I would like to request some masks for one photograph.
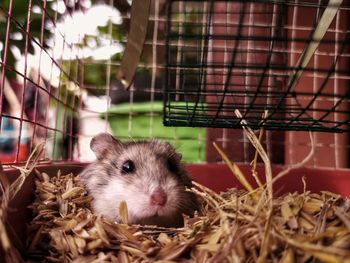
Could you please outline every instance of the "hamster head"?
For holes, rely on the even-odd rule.
[[[192,192],[186,191],[186,187],[191,187],[192,183],[181,162],[181,155],[168,143],[158,140],[124,143],[105,133],[94,137],[91,142],[91,148],[98,159],[82,172],[81,177],[85,183],[88,191],[94,198],[92,205],[94,212],[101,214],[112,220],[120,221],[119,206],[121,201],[125,201],[128,208],[129,223],[136,224],[150,224],[167,227],[183,227],[183,213],[192,216],[195,210],[198,210],[198,203],[196,197]]]

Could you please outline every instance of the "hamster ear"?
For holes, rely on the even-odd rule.
[[[179,162],[182,160],[182,154],[177,152],[175,152],[175,154],[173,156],[176,161]]]
[[[100,133],[92,138],[90,145],[91,150],[95,153],[96,157],[100,160],[109,156],[113,154],[117,154],[122,147],[123,147],[123,143],[120,141],[116,139],[111,135],[107,133]]]

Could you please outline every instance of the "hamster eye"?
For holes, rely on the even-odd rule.
[[[167,159],[167,164],[169,171],[173,173],[177,173],[178,171],[178,167],[176,161],[170,158]]]
[[[133,162],[134,161],[129,160],[125,161],[122,165],[121,170],[122,168],[122,173],[127,174],[127,173],[131,173],[135,171],[135,166]]]

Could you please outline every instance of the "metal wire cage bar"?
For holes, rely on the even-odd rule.
[[[166,74],[164,104],[164,124],[170,126],[188,126],[234,128],[241,128],[240,119],[233,113],[237,108],[251,128],[263,127],[268,130],[304,130],[334,132],[349,131],[350,116],[349,111],[349,78],[350,36],[349,32],[350,1],[168,1],[166,44],[167,49],[166,62]],[[267,115],[263,118],[265,111]]]

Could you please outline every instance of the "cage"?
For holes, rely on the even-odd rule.
[[[328,191],[350,197],[349,96],[349,26],[350,2],[338,0],[320,1],[315,0],[295,1],[262,0],[248,1],[229,0],[221,1],[183,1],[179,0],[127,1],[112,0],[105,3],[91,1],[7,0],[0,4],[0,159],[6,176],[11,183],[19,176],[31,152],[39,145],[44,144],[46,149],[39,157],[37,169],[48,174],[81,172],[94,158],[89,146],[91,138],[99,132],[109,132],[126,141],[156,137],[167,140],[184,154],[187,169],[194,180],[218,192],[234,187],[242,188],[242,183],[234,177],[213,146],[213,141],[224,150],[232,162],[237,163],[244,174],[249,174],[256,151],[241,126],[264,131],[261,141],[271,161],[273,175],[303,161],[312,148],[313,154],[302,167],[295,169],[273,186],[278,195],[296,191],[303,192],[305,187],[302,178],[306,178],[307,189],[313,192]],[[11,204],[5,225],[21,255],[26,256],[27,223],[32,219],[29,207],[34,198],[35,176],[33,171]],[[260,159],[256,170],[262,176],[266,170]],[[242,113],[241,118],[234,114],[237,109]],[[255,184],[254,178],[248,178],[249,183]]]

